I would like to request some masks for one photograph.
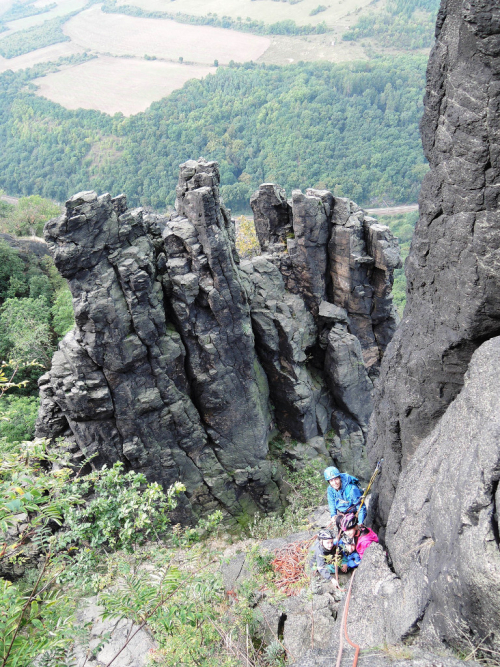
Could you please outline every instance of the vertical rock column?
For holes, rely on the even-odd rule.
[[[313,434],[314,410],[319,406],[329,421],[333,411],[333,423],[339,435],[336,439],[336,457],[366,475],[368,470],[364,450],[365,435],[372,408],[372,376],[377,374],[381,357],[395,329],[396,317],[391,295],[394,269],[401,265],[398,244],[387,227],[380,225],[349,200],[334,197],[330,192],[308,189],[304,195],[300,190],[293,191],[291,203],[286,202],[284,190],[275,185],[264,183],[251,199],[257,233],[266,261],[273,263],[281,273],[288,296],[277,296],[278,285],[271,286],[269,269],[264,269],[263,258],[252,259],[253,272],[248,271],[255,285],[252,309],[258,343],[257,348],[267,373],[271,378],[271,397],[277,409],[278,423],[287,422],[294,437],[303,438],[305,433]],[[279,327],[275,314],[277,309],[284,315],[284,302],[288,304],[291,294],[301,298],[316,331],[316,341],[309,335],[309,349],[303,349],[302,355],[289,353],[297,348],[297,327]],[[328,387],[331,400],[318,402],[318,394],[313,389],[316,383]],[[297,400],[299,387],[302,394],[301,411]],[[291,212],[292,230],[287,222]],[[318,433],[323,433],[318,419]],[[291,312],[299,313],[296,305]],[[294,412],[296,419],[289,419]]]
[[[167,302],[187,351],[186,367],[193,401],[200,415],[218,461],[238,486],[255,489],[259,504],[267,508],[277,507],[279,503],[278,488],[271,482],[271,465],[265,461],[272,421],[268,403],[269,393],[267,379],[255,352],[248,295],[241,279],[234,247],[234,226],[227,211],[220,206],[218,165],[200,160],[188,162],[181,166],[176,205],[178,215],[169,220],[163,233],[167,268],[163,280]]]
[[[88,455],[97,454],[96,465],[120,461],[167,486],[179,478],[185,481],[190,495],[204,493],[203,476],[190,457],[206,446],[207,436],[189,396],[184,367],[185,352],[179,334],[166,322],[161,285],[156,279],[155,249],[151,238],[146,234],[141,209],[127,211],[123,196],[113,201],[108,194],[99,197],[93,192],[83,192],[67,201],[65,214],[47,224],[45,235],[58,269],[68,280],[73,296],[76,326],[63,340],[53,360],[52,369],[40,379],[41,406],[37,427],[38,436],[58,436],[67,425],[83,452]]]
[[[495,0],[450,0],[442,3],[437,24],[437,40],[429,60],[423,118],[421,128],[424,151],[432,168],[423,181],[420,197],[420,213],[406,266],[408,296],[403,320],[384,358],[369,445],[372,459],[385,457],[384,470],[379,485],[377,519],[382,526],[386,523],[401,470],[405,468],[424,437],[428,435],[461,389],[471,356],[482,342],[500,333],[500,51],[499,6]]]

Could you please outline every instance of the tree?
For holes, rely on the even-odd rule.
[[[14,249],[4,241],[0,239],[0,298],[5,298],[10,287],[12,281],[17,281],[18,286],[26,283],[24,275],[24,264],[19,256],[18,251]]]
[[[38,362],[47,370],[50,366],[52,355],[54,350],[50,328],[50,309],[46,299],[41,296],[36,299],[28,298],[15,299],[11,298],[6,300],[0,311],[0,341],[1,351],[14,361],[20,363]]]
[[[53,202],[38,195],[32,195],[20,199],[17,206],[6,216],[4,225],[7,231],[18,236],[43,236],[43,228],[46,222],[50,219],[61,214],[61,208]]]
[[[56,296],[51,310],[53,318],[53,328],[60,338],[63,338],[73,327],[75,323],[74,316],[72,297],[71,291],[67,288],[59,291]]]

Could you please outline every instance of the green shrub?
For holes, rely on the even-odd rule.
[[[65,526],[64,530],[58,537],[58,547],[62,548],[72,544],[78,545],[86,543],[92,548],[107,546],[113,549],[131,550],[150,539],[157,539],[170,523],[168,514],[176,505],[175,496],[186,489],[180,482],[175,484],[165,493],[160,485],[156,482],[148,484],[143,474],[134,472],[124,472],[123,462],[116,462],[110,470],[105,465],[101,470],[93,472],[82,479],[76,479],[68,484],[65,493],[83,498],[92,493],[92,499],[83,504],[75,505],[67,508],[64,514]]]
[[[66,288],[60,290],[57,294],[52,307],[51,311],[53,318],[53,329],[61,339],[74,327],[75,323],[72,296],[70,289]]]
[[[35,424],[37,416],[39,404],[39,397],[13,396],[6,395],[0,401],[0,438],[5,438],[8,443],[18,442],[32,440],[34,436]]]
[[[35,299],[31,298],[8,298],[0,310],[0,349],[4,356],[4,360],[10,359],[18,363],[27,363],[35,361],[45,368],[49,368],[53,352],[52,335],[50,329],[50,308],[46,298],[42,296]]]
[[[319,13],[326,11],[329,8],[326,6],[322,5],[318,5],[318,6],[310,11],[309,15],[312,16],[316,15]]]
[[[38,195],[32,195],[30,196],[21,198],[16,206],[12,208],[2,221],[2,230],[17,236],[43,236],[43,227],[48,220],[61,214],[61,208],[53,202]]]

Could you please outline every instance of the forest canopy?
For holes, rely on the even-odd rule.
[[[158,209],[173,205],[179,164],[194,157],[218,160],[221,168],[222,192],[225,202],[236,212],[248,210],[249,196],[264,181],[277,181],[290,193],[293,188],[319,187],[331,189],[337,196],[347,196],[361,204],[414,202],[427,167],[421,148],[418,125],[422,110],[426,57],[403,56],[352,63],[301,63],[284,67],[251,63],[221,68],[201,81],[191,80],[168,97],[151,105],[147,111],[128,118],[119,113],[112,117],[96,111],[82,110],[70,111],[37,95],[31,81],[54,66],[41,66],[15,73],[8,71],[0,76],[0,186],[11,194],[29,195],[37,194],[60,202],[82,189],[127,193],[130,205],[149,205]]]

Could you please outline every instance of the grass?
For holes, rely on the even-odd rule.
[[[319,506],[326,504],[326,488],[323,476],[324,462],[320,460],[308,465],[301,470],[295,471],[285,467],[285,473],[283,481],[289,490],[288,500],[289,504],[282,515],[256,515],[248,528],[250,536],[255,539],[267,539],[287,536],[308,529],[309,524],[308,517]],[[287,444],[279,437],[270,444],[271,457],[278,458]]]
[[[115,58],[102,55],[76,67],[66,68],[35,80],[38,87],[37,94],[70,109],[86,108],[98,110],[112,115],[119,112],[127,116],[146,110],[153,102],[179,88],[190,79],[201,79],[208,74],[215,71],[213,67],[203,66],[187,67],[179,64],[157,60]],[[92,147],[90,154],[94,164],[99,165],[102,157],[107,161],[117,160],[121,155],[119,139],[115,143],[104,147],[100,144]],[[76,76],[79,85],[73,85]]]

